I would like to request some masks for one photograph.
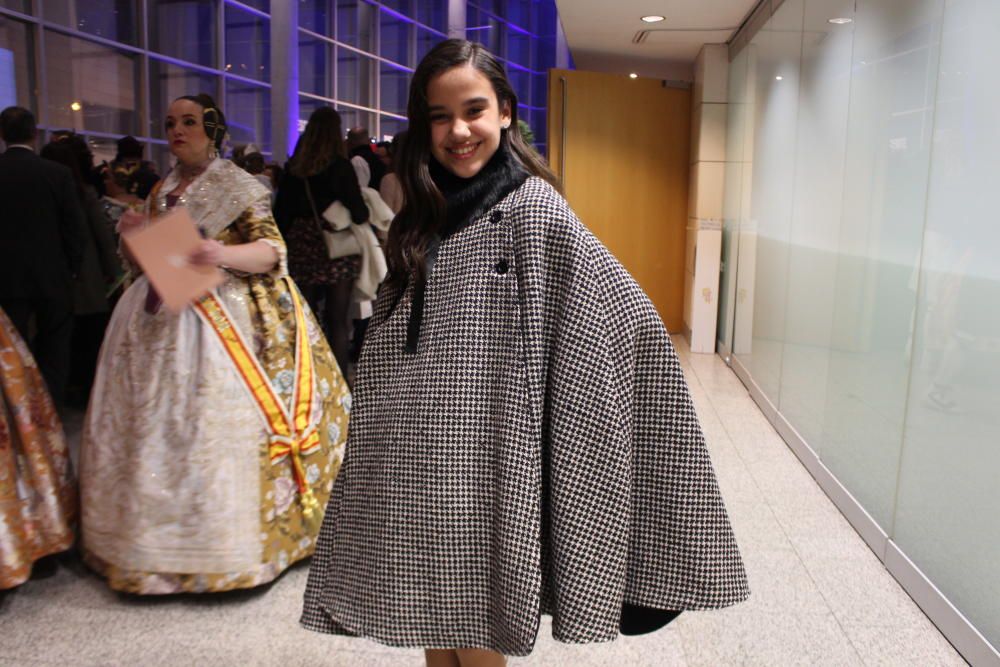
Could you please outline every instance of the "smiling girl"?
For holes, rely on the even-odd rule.
[[[479,44],[449,39],[430,51],[414,73],[408,106],[409,132],[399,163],[406,203],[391,227],[388,245],[390,276],[379,295],[359,365],[349,441],[311,567],[302,624],[316,631],[367,636],[391,645],[424,648],[428,665],[502,665],[506,655],[527,655],[534,647],[541,613],[551,615],[554,638],[567,642],[611,641],[620,633],[661,627],[681,610],[724,607],[748,596],[746,578],[684,378],[667,333],[652,304],[620,264],[578,220],[553,185],[555,179],[517,130],[517,99],[499,63]]]

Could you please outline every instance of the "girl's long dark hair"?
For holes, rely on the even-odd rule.
[[[419,282],[425,278],[425,258],[431,240],[445,224],[445,199],[431,178],[429,167],[431,155],[431,126],[428,109],[427,91],[430,81],[439,74],[458,66],[472,66],[490,80],[501,110],[508,106],[511,114],[511,126],[501,132],[501,149],[505,147],[513,158],[524,166],[529,173],[556,185],[558,181],[539,154],[525,142],[518,125],[516,95],[501,64],[480,44],[458,39],[449,39],[440,43],[427,53],[416,69],[411,83],[408,104],[408,133],[397,158],[397,171],[404,194],[404,205],[392,224],[386,245],[390,283],[401,284],[411,275]]]
[[[288,166],[290,172],[301,179],[317,174],[326,169],[335,156],[346,157],[346,150],[343,137],[341,116],[334,108],[325,106],[316,109],[311,114],[306,127],[297,144]]]

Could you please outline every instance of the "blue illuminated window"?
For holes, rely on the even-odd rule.
[[[137,26],[136,3],[131,0],[71,0],[60,2],[47,2],[43,4],[44,18],[77,30],[122,43],[133,45],[137,43]]]
[[[333,97],[333,84],[331,63],[334,46],[329,42],[312,36],[307,33],[299,32],[299,83],[300,91],[327,97]]]
[[[270,131],[271,118],[270,107],[270,90],[266,87],[230,79],[226,82],[226,99],[225,110],[230,140],[232,145],[254,143],[265,152],[271,151]]]
[[[231,5],[225,6],[225,67],[226,71],[246,77],[270,82],[270,32],[269,20]]]
[[[149,127],[146,133],[150,137],[164,138],[163,124],[167,109],[172,101],[181,96],[207,93],[215,98],[219,96],[219,76],[194,69],[184,67],[154,58],[150,58],[149,69],[150,77],[150,110]]]
[[[148,0],[150,50],[180,59],[208,66],[217,66],[216,47],[218,43],[216,12],[215,2],[203,0]]]

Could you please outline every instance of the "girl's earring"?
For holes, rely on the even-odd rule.
[[[215,159],[219,157],[219,155],[217,147],[213,144],[210,148],[209,153],[209,159]]]
[[[501,129],[505,130],[509,129],[510,125],[509,121],[508,123],[504,123],[501,127]]]

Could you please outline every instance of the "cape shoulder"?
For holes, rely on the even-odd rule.
[[[565,199],[553,186],[540,177],[531,176],[509,196],[508,201],[500,204],[511,216],[514,228],[515,238],[522,235],[534,236],[538,235],[556,238],[564,238],[572,242],[579,242],[592,235],[582,224]]]
[[[530,177],[509,197],[509,201],[500,205],[510,217],[516,254],[522,254],[527,261],[538,259],[534,254],[542,253],[547,260],[558,265],[570,263],[574,269],[597,270],[602,273],[609,269],[614,273],[622,273],[631,280],[627,272],[598,238],[582,223],[563,196],[549,183],[539,177]]]
[[[627,307],[630,319],[650,319],[662,326],[660,319],[648,297],[631,275],[610,251],[578,218],[562,195],[549,183],[539,177],[531,177],[510,196],[509,201],[501,204],[511,219],[515,253],[526,266],[526,273],[537,272],[540,266],[549,274],[556,272],[562,275],[550,275],[548,282],[563,282],[596,292],[590,296],[613,312]]]

